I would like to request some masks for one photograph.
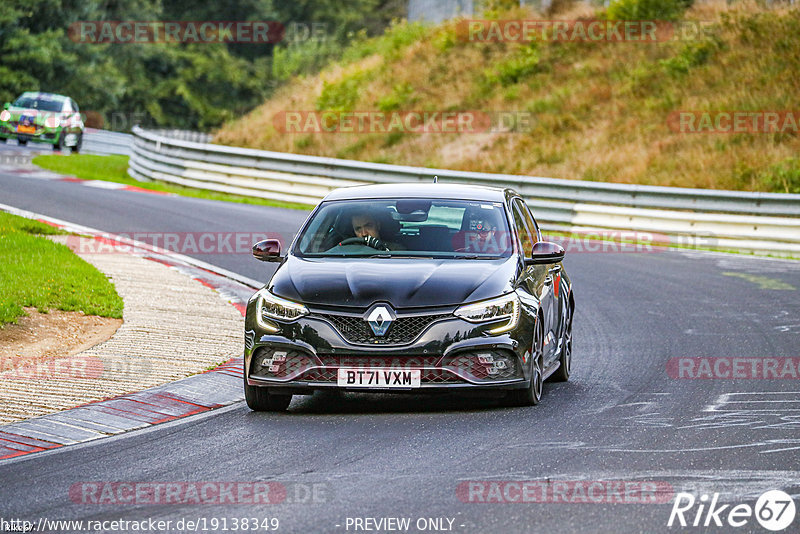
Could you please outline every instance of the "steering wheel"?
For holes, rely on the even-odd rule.
[[[377,250],[388,251],[389,249],[385,242],[372,236],[366,237],[353,237],[346,239],[339,243],[340,246],[351,245],[363,245],[368,246]]]

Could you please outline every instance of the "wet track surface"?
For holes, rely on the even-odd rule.
[[[453,532],[666,532],[672,503],[622,504],[583,502],[571,492],[572,503],[475,503],[457,490],[472,481],[624,481],[652,483],[668,490],[662,502],[678,491],[719,496],[720,503],[752,505],[763,491],[779,488],[798,498],[800,491],[800,379],[677,379],[668,370],[671,357],[800,357],[800,263],[722,254],[672,250],[646,253],[568,253],[564,264],[574,283],[576,307],[573,375],[569,383],[545,384],[543,404],[532,408],[502,408],[495,400],[413,395],[319,394],[295,399],[286,414],[252,414],[243,403],[201,416],[111,438],[0,463],[2,517],[99,520],[188,519],[279,518],[281,532],[347,532],[348,518],[409,517],[413,533],[417,518],[451,518]],[[266,232],[291,237],[305,217],[305,212],[95,188],[76,183],[31,178],[0,170],[0,203],[111,232]],[[286,501],[278,504],[133,504],[81,502],[74,485],[89,482],[204,482],[275,481],[287,486]],[[198,254],[182,252],[254,279],[266,281],[270,273],[247,254]],[[744,527],[687,527],[684,531],[765,532],[752,517]],[[696,506],[685,517],[694,521]],[[800,518],[787,531],[797,532]],[[307,490],[316,487],[316,499]]]

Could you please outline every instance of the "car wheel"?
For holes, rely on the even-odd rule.
[[[263,387],[251,386],[245,382],[244,386],[246,403],[251,410],[256,411],[279,412],[285,411],[288,407],[292,399],[292,395],[280,394],[271,393],[268,388]]]
[[[27,139],[18,139],[17,141],[18,145],[23,146],[25,146],[27,143]]]
[[[0,143],[5,143],[7,142],[7,138],[2,137],[1,139],[0,137]]]
[[[539,404],[542,396],[543,388],[543,322],[540,316],[536,320],[535,335],[531,365],[531,378],[529,387],[525,389],[510,390],[507,397],[507,404],[510,406],[533,406]]]
[[[52,145],[54,151],[63,151],[64,145],[64,133],[62,132],[58,138],[56,143]]]
[[[72,147],[72,152],[75,153],[79,153],[82,148],[82,134],[79,134],[77,140],[77,141],[74,147]]]
[[[562,347],[561,354],[559,359],[560,365],[559,369],[552,376],[552,381],[560,382],[567,381],[571,373],[572,351],[572,325],[573,311],[572,307],[568,303],[566,310],[565,325],[562,340]]]

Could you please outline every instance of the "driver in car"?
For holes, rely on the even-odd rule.
[[[381,227],[380,220],[373,211],[366,210],[356,212],[351,216],[351,221],[354,233],[357,238],[362,238],[367,246],[380,250],[404,250],[403,246],[397,243],[382,240],[380,235]]]

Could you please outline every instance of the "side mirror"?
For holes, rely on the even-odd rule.
[[[543,241],[534,244],[531,256],[531,258],[525,258],[525,266],[554,263],[557,263],[563,260],[565,253],[564,247],[556,243]]]
[[[280,256],[281,246],[280,241],[273,239],[268,239],[255,243],[252,248],[253,256],[260,261],[279,262],[283,259]]]

